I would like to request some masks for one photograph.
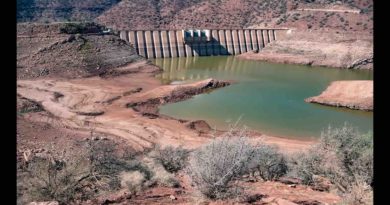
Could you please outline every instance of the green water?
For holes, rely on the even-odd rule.
[[[331,68],[314,67],[295,65],[274,64],[270,63],[237,59],[233,56],[220,56],[218,57],[199,57],[183,58],[155,59],[154,63],[163,68],[164,72],[157,76],[164,84],[196,81],[210,77],[223,80],[235,80],[234,84],[214,91],[210,93],[198,95],[188,100],[160,107],[160,113],[178,118],[191,120],[198,119],[206,120],[209,124],[218,129],[226,129],[228,125],[240,119],[239,123],[248,127],[270,135],[300,138],[314,138],[319,136],[321,131],[329,126],[342,126],[346,121],[363,132],[372,131],[373,125],[373,113],[319,105],[304,102],[305,98],[318,95],[334,80],[352,80],[373,79],[373,71],[353,70],[346,70]]]

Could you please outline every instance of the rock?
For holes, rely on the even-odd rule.
[[[277,180],[280,182],[286,184],[301,184],[302,182],[302,180],[297,178],[289,177],[281,177]]]
[[[265,197],[265,195],[259,194],[253,194],[255,195],[251,195],[244,197],[244,201],[243,202],[249,203],[253,203],[258,201]]]
[[[186,126],[187,127],[194,130],[198,131],[200,133],[206,133],[210,131],[211,129],[211,127],[203,120],[195,120],[197,121],[192,121],[187,123]]]
[[[171,195],[168,197],[172,200],[176,200],[177,198],[175,196]]]
[[[273,205],[299,205],[295,203],[281,198],[269,197],[266,198],[262,199],[262,202],[265,202],[266,204]]]
[[[59,202],[55,201],[49,201],[45,202],[31,202],[27,205],[59,205]]]
[[[125,191],[121,191],[121,192],[114,193],[107,196],[103,196],[98,198],[96,203],[94,204],[105,204],[120,203],[126,200],[126,199],[130,199],[132,196],[132,194]]]
[[[155,119],[159,117],[159,115],[154,113],[144,112],[142,112],[142,116],[148,117],[150,119]]]
[[[296,200],[292,202],[299,204],[300,205],[320,205],[324,204],[316,200]]]
[[[329,179],[326,178],[321,176],[315,175],[313,175],[313,182],[314,180],[313,190],[322,191],[329,191],[332,185],[332,184]]]
[[[92,140],[97,141],[99,140],[99,137],[92,137]]]

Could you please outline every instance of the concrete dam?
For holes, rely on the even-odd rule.
[[[128,42],[133,45],[138,55],[148,58],[162,58],[181,57],[202,56],[225,55],[236,55],[254,50],[260,50],[270,43],[279,39],[280,36],[284,36],[289,29],[277,28],[268,28],[266,29],[225,29],[211,30],[207,29],[203,30],[147,30],[125,31],[120,31],[120,38]]]

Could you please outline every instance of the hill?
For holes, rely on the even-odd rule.
[[[118,30],[127,29],[153,29],[210,28],[223,28],[274,27],[286,27],[307,30],[329,30],[363,32],[372,32],[373,24],[373,0],[343,0],[339,1],[333,0],[121,0],[88,0],[82,1],[70,0],[66,1],[58,0],[17,0],[17,22],[89,21],[93,20],[104,25]]]
[[[132,47],[126,42],[122,40],[116,35],[103,33],[103,28],[95,24],[89,23],[67,23],[41,24],[21,23],[17,25],[17,75],[18,79],[26,79],[48,77],[65,77],[70,78],[83,77],[103,74],[114,68],[139,61],[144,61],[145,59],[137,55]]]
[[[96,20],[98,22],[118,30],[125,29],[158,29],[188,28],[192,27],[201,28],[228,28],[265,27],[269,26],[278,27],[289,27],[303,29],[310,29],[319,30],[328,29],[346,31],[359,31],[368,32],[372,31],[373,17],[373,4],[372,0],[345,0],[341,1],[327,0],[282,0],[278,1],[274,0],[185,0],[181,1],[153,0],[124,0],[103,13]],[[356,14],[349,11],[357,11]]]
[[[74,0],[17,0],[17,22],[42,22],[65,21],[88,21],[92,20],[109,8],[117,3],[121,0],[81,0],[83,1]]]

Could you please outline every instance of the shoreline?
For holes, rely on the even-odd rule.
[[[208,125],[200,124],[195,121],[185,121],[158,114],[156,108],[162,104],[184,100],[201,93],[230,84],[230,83],[212,79],[177,85],[164,85],[153,76],[162,70],[157,66],[145,64],[137,64],[137,69],[130,65],[118,69],[120,70],[127,69],[136,70],[136,72],[103,78],[97,76],[93,77],[73,79],[62,79],[58,78],[25,80],[17,80],[17,92],[19,96],[39,103],[45,111],[58,118],[62,125],[71,129],[80,129],[87,130],[92,128],[95,132],[122,138],[126,140],[135,150],[143,150],[155,144],[178,146],[182,145],[188,148],[195,148],[212,139],[211,133],[207,129]],[[313,141],[275,137],[251,131],[251,135],[256,141],[263,137],[265,142],[279,145],[281,149],[288,152],[301,150],[308,147]],[[195,125],[194,129],[188,126],[192,123]],[[56,94],[60,93],[62,97],[56,98]]]

